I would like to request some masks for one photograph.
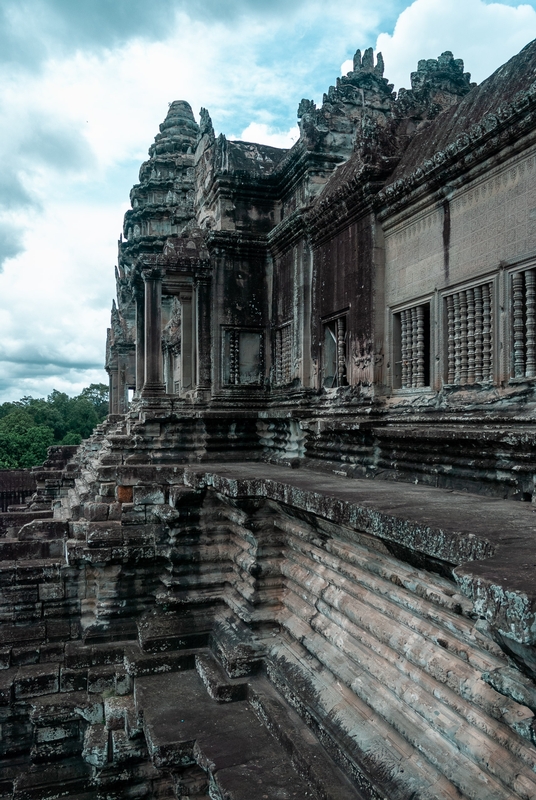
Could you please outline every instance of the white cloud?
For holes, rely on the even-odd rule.
[[[382,51],[386,67],[385,76],[397,87],[410,88],[409,74],[417,69],[417,60],[435,58],[446,50],[452,51],[455,57],[464,59],[466,71],[471,72],[473,80],[479,83],[515,54],[536,36],[536,11],[531,5],[523,4],[515,7],[496,2],[488,3],[478,0],[416,0],[398,16],[393,34],[381,33],[376,41],[376,51]]]
[[[300,97],[321,92],[328,82],[324,75],[328,55],[336,61],[363,39],[371,40],[380,16],[368,12],[373,0],[359,4],[346,0],[334,8],[319,0],[287,8],[285,15],[265,15],[237,12],[230,23],[223,15],[189,17],[183,10],[170,17],[165,36],[127,39],[107,49],[96,46],[97,37],[84,49],[83,36],[77,49],[51,46],[52,27],[47,16],[29,31],[40,54],[28,67],[0,66],[0,157],[5,166],[0,187],[0,254],[8,257],[0,277],[0,397],[14,399],[27,392],[45,394],[55,386],[79,392],[83,366],[101,364],[113,287],[116,242],[131,185],[172,99],[187,99],[197,114],[201,105],[209,108],[216,130],[243,132],[240,136],[289,147],[297,132],[291,127]],[[22,48],[27,33],[21,17],[14,14],[9,20]],[[86,383],[104,375],[90,366]],[[43,14],[47,3],[38,6]]]
[[[66,40],[77,15],[71,0],[53,0],[57,13],[65,13],[65,47],[56,47],[48,17],[25,26],[23,15],[11,15],[10,26],[17,26],[16,52],[39,51],[39,58],[28,55],[28,69],[0,63],[0,158],[4,167],[0,179],[0,254],[10,255],[0,276],[0,397],[15,399],[25,393],[47,394],[53,387],[75,392],[104,375],[94,366],[101,363],[112,295],[116,244],[130,188],[171,100],[187,99],[197,114],[201,105],[209,108],[216,131],[280,147],[290,147],[297,135],[296,110],[301,97],[319,99],[336,77],[339,64],[359,49],[376,44],[384,52],[388,79],[406,86],[419,58],[430,58],[450,48],[480,80],[536,35],[535,10],[529,5],[515,7],[475,0],[418,0],[401,12],[393,34],[376,34],[405,7],[401,0],[341,0],[336,4],[323,0],[286,4],[284,13],[257,14],[257,0],[231,0],[232,19],[221,13],[219,1],[201,3],[177,2],[166,26],[158,25],[143,39],[141,21],[118,45],[108,24],[107,50],[93,34],[76,38],[76,48]],[[81,13],[94,24],[107,3],[86,0]],[[160,17],[173,0],[156,0]],[[6,0],[0,14],[16,6]],[[38,3],[43,14],[48,0]]]
[[[270,126],[265,123],[252,122],[246,127],[238,137],[229,136],[230,139],[236,138],[242,141],[253,142],[280,148],[291,148],[299,137],[299,130],[298,126],[294,126],[286,132],[277,132],[271,131]]]
[[[105,335],[112,298],[115,290],[113,253],[117,246],[117,221],[121,220],[122,207],[70,205],[63,202],[49,204],[45,212],[36,216],[29,226],[25,238],[23,253],[6,263],[0,282],[3,309],[0,315],[0,399],[15,399],[22,394],[46,395],[54,388],[65,388],[71,393],[80,391],[87,383],[107,380],[103,370]]]

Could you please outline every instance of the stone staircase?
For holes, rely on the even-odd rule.
[[[106,454],[121,452],[125,423],[113,421],[100,428],[65,468],[53,519],[37,519],[0,542],[0,714],[2,727],[0,800],[52,799],[61,780],[71,800],[209,797],[213,800],[249,800],[252,796],[382,800],[500,800],[536,797],[536,689],[497,640],[471,596],[461,594],[471,563],[485,564],[497,547],[476,528],[431,530],[427,519],[440,517],[442,499],[430,489],[392,487],[382,502],[382,488],[365,484],[362,505],[355,500],[357,481],[338,482],[337,498],[319,473],[289,470],[265,464],[194,467],[167,464],[109,463]],[[479,514],[493,513],[483,528],[501,527],[502,503],[480,499]],[[517,512],[518,533],[534,522]],[[455,582],[455,565],[464,581]]]
[[[408,798],[419,785],[419,797],[437,800],[461,796],[477,799],[536,796],[534,729],[535,695],[526,693],[531,682],[516,671],[517,691],[500,679],[510,669],[505,654],[473,620],[472,604],[458,593],[450,581],[411,567],[361,544],[334,540],[320,547],[318,531],[299,520],[283,520],[278,523],[286,531],[288,551],[282,569],[286,579],[285,610],[279,618],[286,635],[269,645],[269,676],[285,697],[315,722],[317,732],[323,730],[331,750],[362,766],[363,774],[372,773],[389,798]]]

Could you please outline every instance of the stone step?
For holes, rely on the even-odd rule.
[[[440,637],[443,647],[452,655],[467,660],[473,667],[482,671],[496,668],[507,663],[506,657],[494,642],[480,633],[472,621],[457,616],[420,598],[411,597],[410,593],[391,583],[390,594],[375,591],[373,586],[366,586],[367,576],[366,570],[358,570],[337,560],[333,566],[315,563],[304,554],[299,560],[290,557],[283,567],[283,573],[297,584],[305,587],[313,581],[314,593],[324,598],[333,597],[333,603],[340,594],[348,597],[348,607],[362,607],[365,621],[372,608],[397,626],[403,626],[402,630],[436,641]],[[430,584],[435,578],[430,573]]]
[[[503,652],[498,658],[496,644],[487,639],[466,620],[452,615],[450,611],[435,607],[429,602],[416,599],[412,613],[406,610],[407,599],[405,590],[391,584],[390,598],[377,600],[377,596],[362,591],[359,583],[354,584],[340,574],[348,568],[342,563],[336,572],[305,561],[296,562],[297,553],[284,568],[291,593],[287,595],[287,602],[302,619],[310,618],[320,612],[332,619],[334,614],[344,629],[359,628],[356,638],[369,641],[368,646],[399,663],[404,664],[411,673],[413,664],[447,685],[466,699],[481,706],[485,712],[519,730],[520,715],[518,706],[511,704],[511,708],[481,680],[482,671],[490,668],[495,669],[505,664]],[[430,575],[430,589],[434,588],[435,576]],[[301,600],[292,599],[292,592],[299,596]],[[374,596],[374,608],[369,602]],[[526,719],[526,709],[521,716]],[[472,643],[469,654],[468,642]],[[457,669],[451,669],[454,662]]]
[[[451,581],[436,574],[431,585],[429,572],[414,567],[390,556],[386,553],[378,551],[356,541],[348,542],[332,539],[323,552],[386,580],[392,589],[393,584],[407,589],[410,593],[431,601],[435,605],[442,606],[456,614],[465,613],[469,614],[472,610],[471,602],[460,593],[457,586]],[[288,543],[292,548],[304,553],[303,544],[306,553],[319,555],[319,550],[311,541],[311,531],[296,520],[283,519],[279,521],[280,527],[292,537]]]
[[[348,548],[342,548],[335,542],[332,548],[337,554],[327,553],[311,544],[298,542],[294,539],[289,541],[288,561],[306,568],[328,582],[338,575],[336,585],[355,586],[347,590],[365,601],[373,594],[375,607],[381,608],[398,620],[406,620],[412,617],[425,618],[436,624],[440,624],[467,643],[471,642],[471,651],[475,648],[487,651],[505,664],[506,656],[490,637],[483,635],[475,626],[472,618],[472,604],[460,595],[455,584],[424,570],[411,572],[407,570],[405,576],[403,562],[382,555],[381,559],[375,558],[370,549],[354,545],[356,553],[352,558]],[[383,557],[386,565],[383,576],[375,575],[382,567]],[[402,576],[398,576],[398,564],[402,570]],[[348,563],[350,557],[354,563]]]
[[[118,697],[114,696],[104,698],[104,720],[107,730],[116,731],[122,731],[128,739],[138,737],[142,731],[141,722],[136,711],[133,694]],[[117,740],[118,748],[120,740],[118,736]]]
[[[455,786],[443,777],[439,771],[376,713],[343,685],[301,646],[278,639],[273,642],[266,672],[271,682],[288,702],[300,711],[326,748],[340,763],[349,765],[354,779],[366,796],[405,800],[418,796],[420,800],[460,800],[460,794]]]
[[[175,779],[175,796],[181,800],[186,797],[189,800],[210,800],[209,791],[209,779],[206,772],[196,765],[182,769]]]
[[[319,800],[319,796],[312,786],[297,774],[287,754],[256,717],[252,708],[245,700],[232,703],[216,703],[209,697],[196,671],[137,679],[135,696],[137,709],[143,714],[143,724],[150,756],[158,767],[198,766],[210,773],[216,791],[228,800],[249,800],[265,796],[269,798],[285,797],[289,800]]]
[[[504,763],[517,763],[517,759],[531,767],[536,763],[536,749],[521,738],[523,734],[530,742],[531,724],[534,716],[530,710],[505,699],[510,726],[496,721],[452,691],[440,685],[421,671],[405,669],[398,658],[389,659],[385,653],[377,653],[365,647],[367,643],[350,636],[348,632],[322,618],[317,629],[321,631],[323,636],[309,635],[307,646],[329,669],[330,663],[325,639],[340,652],[348,657],[344,670],[334,666],[334,673],[371,705],[369,684],[373,685],[375,679],[385,683],[400,703],[401,714],[407,704],[406,713],[409,719],[413,712],[423,718],[426,724],[452,741],[478,763],[482,760],[475,749],[477,738],[484,752],[491,746],[495,751],[495,760],[501,762],[503,776],[508,770]],[[486,769],[488,755],[481,764]],[[469,747],[464,747],[464,740],[471,743]],[[500,703],[502,698],[496,695],[496,700]]]
[[[427,691],[454,710],[471,720],[472,724],[486,732],[494,731],[497,739],[504,739],[505,746],[517,749],[517,738],[502,730],[502,724],[509,726],[517,734],[531,740],[530,728],[534,718],[534,712],[526,706],[500,694],[484,682],[481,672],[473,669],[463,661],[448,656],[442,648],[429,642],[413,642],[412,659],[401,659],[399,653],[389,645],[385,645],[377,638],[366,633],[361,627],[351,625],[346,616],[319,602],[319,611],[325,615],[316,619],[313,628],[332,641],[343,635],[348,643],[348,653],[353,652],[353,658],[363,663],[367,657],[385,659],[390,665],[404,674],[408,680]],[[354,643],[358,643],[358,653],[354,649]],[[365,657],[363,647],[369,651]],[[500,722],[498,727],[493,720]]]
[[[79,758],[59,762],[58,764],[32,766],[26,769],[21,769],[14,781],[12,800],[58,800],[58,787],[61,787],[61,796],[73,800],[95,800],[95,793],[87,791],[92,769]]]
[[[90,723],[102,719],[103,711],[102,700],[98,694],[78,691],[54,693],[32,699],[29,703],[31,722],[50,724],[52,720],[62,721],[79,717]]]
[[[29,540],[58,540],[65,539],[68,534],[68,523],[63,521],[52,519],[47,520],[33,520],[24,525],[19,531],[17,537],[20,541]]]
[[[342,683],[379,716],[413,748],[420,753],[465,795],[473,800],[488,800],[490,796],[506,800],[513,790],[526,800],[536,795],[536,776],[528,762],[536,763],[536,750],[519,737],[515,755],[501,744],[445,707],[439,707],[433,696],[420,692],[414,682],[408,681],[385,662],[377,663],[377,675],[369,672],[366,664],[351,662],[341,650],[294,619],[289,621],[289,626],[295,639],[306,639],[307,651],[319,660],[326,672]]]
[[[26,561],[40,559],[58,558],[64,555],[64,543],[63,539],[19,541],[19,538],[2,538],[0,541],[0,563],[7,561]]]
[[[229,679],[222,668],[211,653],[200,653],[195,656],[195,663],[196,669],[210,697],[218,702],[232,702],[246,699],[247,693],[247,682],[239,679]]]
[[[472,715],[472,709],[467,703],[473,704],[485,713],[476,712],[478,723],[484,730],[494,726],[489,716],[508,725],[515,731],[529,737],[533,713],[525,707],[506,697],[502,697],[482,680],[480,669],[468,664],[466,659],[449,653],[450,632],[437,627],[428,637],[420,636],[351,596],[341,591],[327,589],[322,595],[328,601],[318,600],[312,593],[306,600],[304,589],[294,584],[293,591],[289,581],[289,588],[284,601],[291,612],[308,624],[314,619],[313,628],[329,638],[328,630],[331,623],[335,625],[331,638],[341,636],[347,641],[349,637],[360,643],[407,675],[409,680],[432,691],[449,705]],[[359,661],[359,657],[354,652],[354,657]]]
[[[139,644],[142,650],[149,652],[160,652],[195,647],[202,647],[207,646],[209,635],[213,625],[215,609],[210,607],[187,607],[179,613],[172,611],[167,612],[159,609],[155,609],[144,615],[137,622]]]
[[[131,644],[125,648],[124,664],[127,674],[133,678],[143,677],[149,675],[195,669],[195,656],[201,651],[197,649],[168,650],[160,653],[147,653],[141,650],[137,644]]]
[[[21,527],[32,520],[39,519],[52,519],[53,515],[53,511],[49,509],[45,511],[17,512],[0,513],[0,536],[7,536],[15,539]]]
[[[249,627],[242,622],[239,617],[227,613],[220,615],[215,619],[210,641],[212,650],[230,678],[239,678],[250,674],[257,669],[262,659],[263,652],[262,645],[256,640]]]
[[[66,643],[65,648],[65,666],[72,669],[77,669],[108,665],[123,665],[125,650],[131,643],[129,640],[123,641],[107,642],[96,644],[87,644],[76,641]]]
[[[248,699],[259,718],[281,744],[290,757],[297,771],[307,779],[315,788],[321,800],[354,800],[365,797],[356,788],[319,744],[318,740],[300,717],[282,698],[265,677],[256,677],[249,685]]]

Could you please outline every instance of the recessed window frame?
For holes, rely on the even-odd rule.
[[[263,329],[254,327],[242,327],[225,325],[221,329],[221,385],[225,388],[242,388],[255,389],[263,387],[265,376],[265,349],[264,345],[265,333]],[[253,334],[259,336],[259,368],[257,381],[245,382],[240,381],[239,363],[240,353],[240,338],[241,334]],[[229,336],[229,346],[235,353],[227,355],[227,342]],[[228,369],[227,378],[226,373]]]
[[[321,386],[325,389],[333,389],[349,385],[348,319],[349,308],[321,318],[321,339],[320,343],[321,351]],[[330,352],[332,344],[334,349],[334,357],[329,358],[330,363],[329,368],[334,371],[334,375],[326,375],[328,355],[328,343]],[[341,324],[344,332],[341,343]],[[327,385],[328,381],[332,385]]]

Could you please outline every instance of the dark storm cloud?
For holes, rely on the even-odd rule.
[[[111,47],[137,37],[152,40],[164,38],[172,25],[177,11],[186,12],[189,17],[204,20],[230,21],[241,15],[272,16],[288,8],[288,0],[177,0],[77,0],[4,0],[0,8],[0,61],[14,62],[27,69],[36,68],[44,58],[83,48]],[[292,6],[294,11],[307,1],[295,0]]]

